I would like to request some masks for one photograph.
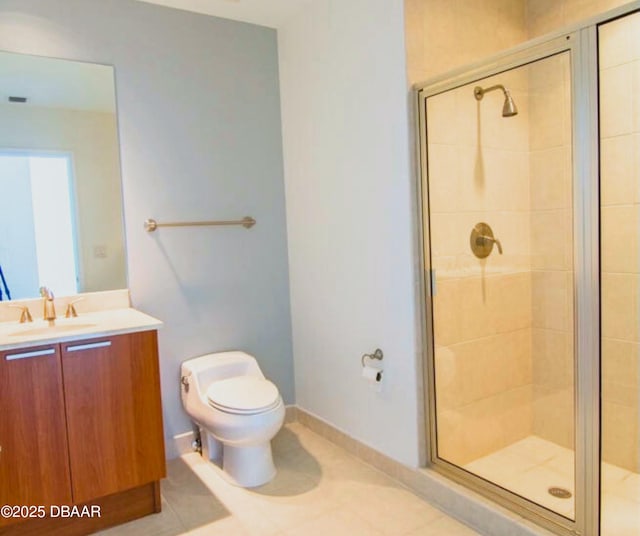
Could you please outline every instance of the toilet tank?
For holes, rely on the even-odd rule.
[[[232,351],[228,352],[213,353],[194,358],[183,362],[181,368],[181,375],[189,378],[190,383],[197,382],[199,391],[203,394],[212,382],[226,379],[237,376],[253,376],[261,378],[264,377],[255,358],[247,353],[239,351]]]

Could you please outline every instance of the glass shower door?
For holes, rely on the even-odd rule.
[[[601,348],[601,435],[602,441],[601,464],[601,535],[606,536],[640,535],[640,320],[639,309],[640,265],[640,112],[640,12],[600,25],[598,33],[599,47],[600,130],[601,298],[602,331]]]
[[[430,311],[432,326],[431,349],[432,456],[436,464],[463,470],[569,519],[575,519],[574,489],[575,432],[573,215],[571,61],[569,50],[426,97],[426,179],[423,185],[425,197],[425,265],[432,275]]]

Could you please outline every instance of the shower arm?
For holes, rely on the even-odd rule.
[[[500,84],[496,84],[498,85],[491,86],[486,89],[478,86],[474,88],[474,95],[477,100],[481,100],[485,93],[495,90],[500,89],[506,95],[506,90],[504,86]]]

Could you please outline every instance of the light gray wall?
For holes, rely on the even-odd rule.
[[[181,408],[178,383],[180,361],[207,352],[238,348],[256,355],[266,375],[278,385],[287,404],[293,402],[293,367],[291,343],[276,34],[274,30],[180,11],[129,0],[0,0],[0,46],[3,50],[110,64],[115,65],[122,164],[129,279],[134,306],[166,322],[159,335],[166,437],[190,430],[190,423]],[[201,228],[163,229],[153,234],[144,233],[142,223],[149,216],[161,221],[241,218],[248,214],[259,222],[250,232],[242,228]]]
[[[297,404],[350,435],[401,462],[414,466],[420,463],[419,445],[424,441],[421,388],[421,368],[416,290],[419,270],[415,270],[415,200],[411,173],[404,34],[403,0],[316,0],[288,21],[279,31],[288,232]],[[361,379],[361,356],[378,348],[384,350],[382,391],[378,392]]]

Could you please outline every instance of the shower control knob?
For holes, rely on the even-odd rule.
[[[490,226],[484,222],[480,222],[474,226],[471,232],[470,239],[470,243],[471,249],[475,256],[480,259],[488,257],[492,252],[494,245],[498,248],[498,253],[502,255],[503,253],[501,242],[495,237]]]

